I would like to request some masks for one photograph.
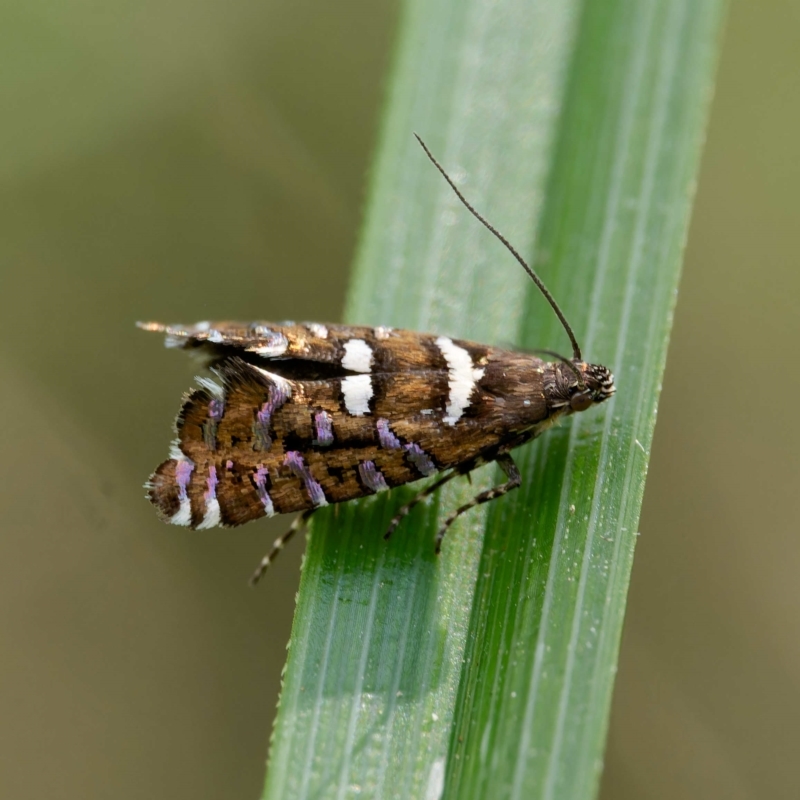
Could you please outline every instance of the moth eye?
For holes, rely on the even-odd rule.
[[[588,409],[593,403],[591,396],[588,392],[579,392],[570,397],[570,405],[573,411],[582,411]]]

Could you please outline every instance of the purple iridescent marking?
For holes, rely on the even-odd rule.
[[[364,484],[374,492],[378,492],[388,490],[389,488],[382,473],[376,467],[373,461],[366,461],[358,464],[358,472]]]
[[[204,495],[205,513],[201,522],[197,525],[197,529],[206,529],[214,527],[221,524],[221,510],[216,493],[216,488],[218,484],[217,471],[215,466],[210,465],[207,481],[207,489]]]
[[[214,465],[209,466],[209,476],[207,479],[207,490],[204,494],[204,500],[207,504],[211,500],[216,499],[216,488],[219,482],[217,477],[216,468]]]
[[[393,433],[390,428],[389,422],[387,419],[379,418],[376,424],[380,445],[385,449],[400,449],[402,445],[400,441]]]
[[[408,458],[416,467],[422,475],[427,476],[434,474],[438,471],[430,456],[416,443],[408,443],[404,447]]]
[[[209,401],[208,412],[209,417],[217,421],[218,421],[222,418],[224,411],[224,404],[223,400],[217,398],[213,398]]]
[[[232,469],[234,465],[232,460],[227,460],[225,465],[227,470],[231,470]]]
[[[183,502],[188,500],[187,489],[194,467],[194,463],[188,460],[178,460],[176,466],[176,479],[179,489],[179,501]]]
[[[217,446],[216,439],[218,424],[222,417],[224,412],[224,404],[223,400],[216,398],[212,398],[208,404],[208,418],[203,427],[204,442],[209,449],[215,450]]]
[[[261,450],[267,450],[271,447],[272,441],[270,434],[271,418],[275,411],[285,403],[289,395],[280,384],[275,383],[270,386],[269,393],[269,400],[262,404],[261,408],[257,413],[254,425],[255,443],[256,449]]]
[[[334,440],[332,428],[332,417],[327,411],[320,411],[315,414],[314,419],[316,437],[312,443],[319,446],[328,446],[332,444]]]
[[[254,478],[258,495],[264,507],[267,516],[273,516],[275,513],[272,501],[266,489],[266,481],[268,474],[268,469],[262,466],[258,466]]]
[[[288,466],[294,475],[302,479],[311,500],[313,506],[318,507],[328,505],[324,492],[320,484],[313,478],[300,453],[296,451],[290,451],[286,453],[284,460],[284,465]]]

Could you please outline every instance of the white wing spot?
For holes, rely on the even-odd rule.
[[[373,389],[370,375],[356,375],[347,377],[342,380],[341,386],[347,411],[354,416],[362,416],[370,413],[369,402],[373,395]]]
[[[206,500],[206,505],[204,517],[197,527],[198,530],[211,528],[219,526],[221,521],[221,511],[218,499],[215,496]]]
[[[216,488],[219,482],[217,476],[215,466],[209,466],[209,476],[207,480],[207,490],[204,494],[205,506],[205,513],[202,521],[197,527],[197,529],[207,529],[220,525],[221,519],[221,509],[216,494]]]
[[[436,343],[447,362],[449,373],[449,395],[446,410],[446,415],[443,420],[447,424],[452,426],[460,419],[469,404],[471,395],[478,381],[483,377],[485,370],[481,368],[475,368],[470,354],[447,337],[438,337]]]
[[[361,373],[367,373],[371,370],[373,354],[372,348],[362,339],[352,339],[343,344],[345,353],[341,362],[343,368],[349,371]]]
[[[307,323],[306,328],[315,336],[322,339],[327,339],[329,333],[328,329],[325,325],[317,323]]]
[[[191,522],[191,500],[187,497],[180,501],[180,505],[179,509],[170,519],[171,524],[182,526],[189,526]]]
[[[178,461],[190,461],[180,448],[180,439],[175,439],[170,443],[169,450],[169,458]]]
[[[259,338],[267,339],[261,345],[253,345],[246,348],[247,352],[251,352],[268,358],[281,356],[286,353],[289,346],[288,340],[285,335],[279,332],[269,331]]]
[[[216,399],[223,400],[225,395],[224,387],[213,380],[205,377],[196,376],[195,380],[200,386],[204,388]]]
[[[286,400],[292,396],[292,387],[291,383],[279,375],[262,368],[254,365],[250,365],[254,369],[261,373],[263,375],[270,381],[275,384],[278,391],[285,396]]]

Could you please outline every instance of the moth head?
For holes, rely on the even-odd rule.
[[[556,367],[555,375],[556,379],[551,395],[550,404],[552,408],[561,408],[571,412],[583,411],[596,404],[603,402],[615,393],[614,376],[607,367],[575,360],[563,359]]]
[[[575,373],[569,387],[568,403],[572,411],[583,411],[595,404],[603,402],[615,393],[614,376],[606,366],[582,363],[574,363]]]

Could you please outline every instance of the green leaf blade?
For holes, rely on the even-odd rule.
[[[283,694],[272,746],[265,797],[590,797],[596,790],[642,491],[721,19],[718,0],[618,0],[600,4],[439,0],[407,3],[347,314],[353,322],[401,326],[501,344],[514,341],[528,347],[564,348],[565,337],[552,313],[505,251],[461,207],[418,149],[410,133],[418,130],[467,194],[533,262],[572,322],[587,358],[606,363],[616,371],[619,395],[603,408],[588,411],[515,453],[525,483],[515,495],[471,512],[449,531],[441,556],[433,556],[433,536],[446,513],[492,482],[491,468],[479,471],[472,486],[453,483],[404,521],[387,545],[381,535],[398,507],[412,496],[415,486],[316,515],[301,583]]]

